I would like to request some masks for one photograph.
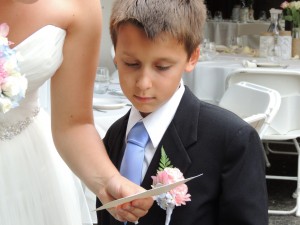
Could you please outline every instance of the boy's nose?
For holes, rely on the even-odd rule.
[[[151,74],[152,74],[150,69],[145,69],[147,68],[143,69],[138,77],[136,84],[138,88],[142,89],[140,90],[145,90],[151,88],[152,86],[152,78]]]

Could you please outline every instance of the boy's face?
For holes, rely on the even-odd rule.
[[[131,102],[141,113],[144,117],[157,109],[171,98],[179,86],[182,75],[185,71],[190,72],[195,66],[197,62],[200,50],[196,50],[190,59],[187,58],[187,54],[182,44],[179,44],[177,40],[167,35],[160,37],[154,41],[147,38],[143,30],[131,24],[128,23],[120,26],[118,34],[115,57],[115,61],[118,69],[121,88],[126,96]]]

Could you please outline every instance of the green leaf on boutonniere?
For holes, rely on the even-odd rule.
[[[158,171],[163,171],[165,168],[170,167],[168,168],[173,168],[173,165],[171,165],[171,162],[166,153],[162,145],[161,152],[161,157],[160,159]]]

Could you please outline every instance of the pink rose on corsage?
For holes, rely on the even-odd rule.
[[[166,210],[166,216],[165,225],[169,224],[171,219],[171,215],[175,206],[185,205],[187,201],[191,201],[191,196],[188,192],[188,188],[186,184],[182,184],[167,192],[155,197],[157,203],[162,209]],[[185,179],[183,175],[179,169],[172,166],[170,161],[165,152],[162,146],[161,153],[160,166],[157,172],[157,176],[152,176],[153,181],[152,188],[158,187],[164,185],[173,183]]]
[[[27,88],[27,80],[24,75],[21,74],[18,64],[20,57],[15,50],[10,48],[9,46],[12,42],[8,41],[7,36],[9,32],[9,27],[5,22],[0,25],[0,112],[5,113],[12,108],[19,106],[19,101],[25,97],[25,92]]]

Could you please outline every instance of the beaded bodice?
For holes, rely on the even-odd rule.
[[[19,133],[28,126],[28,125],[38,113],[39,109],[38,92],[39,88],[52,76],[61,64],[63,57],[62,52],[66,31],[58,27],[51,25],[47,25],[38,30],[14,48],[21,54],[22,58],[19,64],[22,73],[25,73],[25,75],[28,80],[28,87],[26,93],[25,99],[22,100],[19,107],[15,108],[4,114],[0,112],[0,141],[4,139],[10,139]]]

